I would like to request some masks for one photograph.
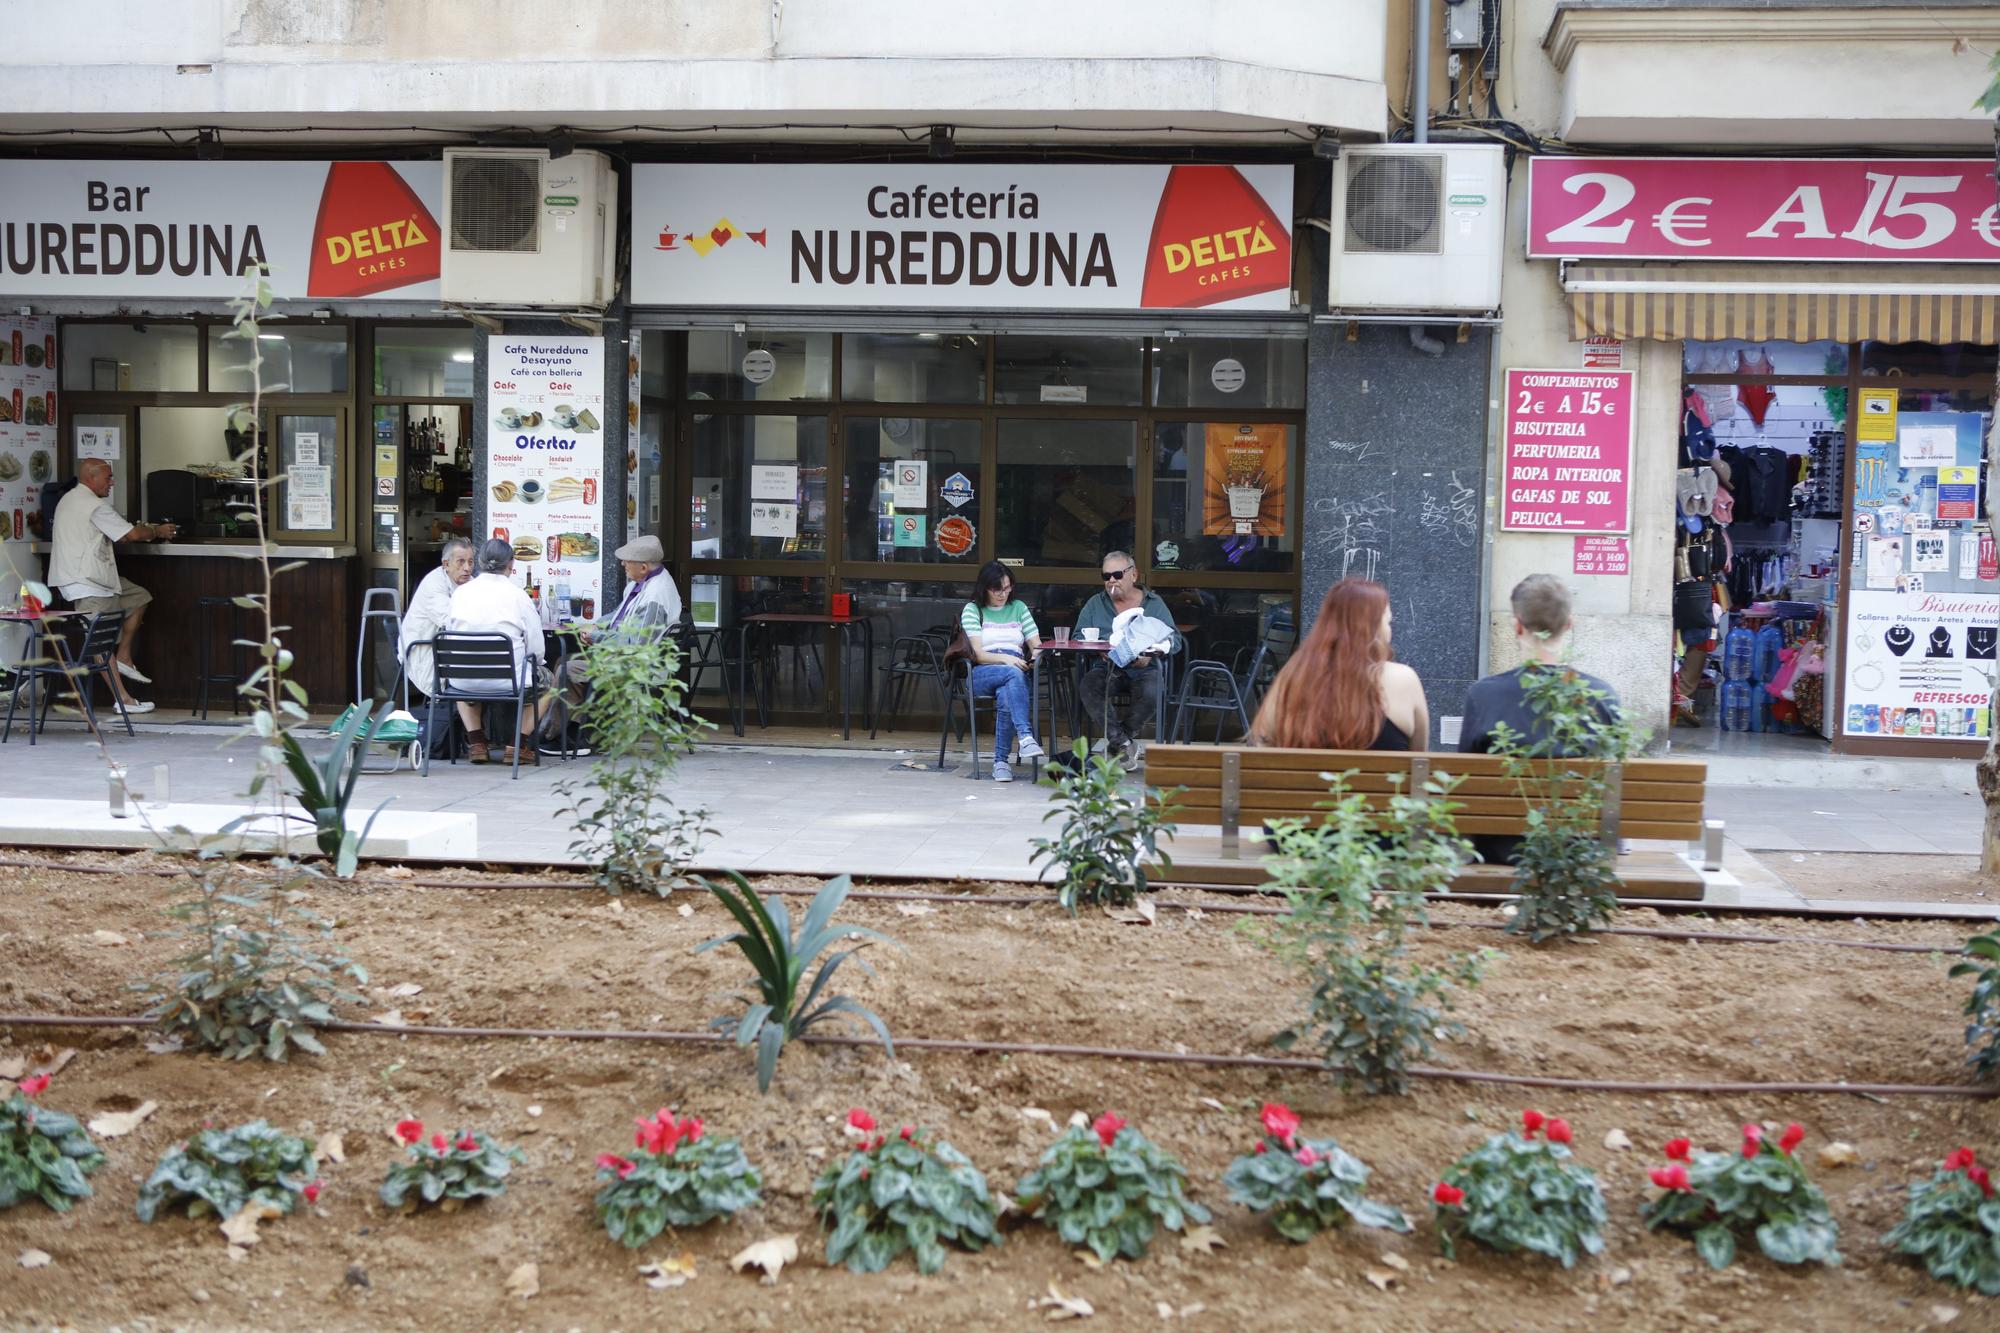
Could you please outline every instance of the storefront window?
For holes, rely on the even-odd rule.
[[[976,558],[976,545],[949,554],[938,545],[938,524],[953,515],[974,524],[979,513],[981,422],[969,420],[849,416],[845,424],[846,491],[845,558],[850,561],[877,561],[885,563],[972,563]]]
[[[1297,408],[1304,407],[1305,341],[1301,338],[1196,338],[1155,341],[1152,348],[1153,403],[1162,407]]]
[[[263,359],[259,374],[266,392],[298,394],[345,394],[348,390],[348,330],[340,326],[294,325],[279,320],[263,324],[256,340]],[[231,330],[225,326],[208,325],[209,389],[213,392],[250,392],[253,388],[248,347],[243,340],[227,337]]]
[[[695,625],[701,632],[689,667],[697,709],[716,722],[727,725],[729,692],[737,688],[738,628],[745,617],[763,612],[824,614],[826,607],[826,582],[824,578],[725,574],[696,569],[689,582],[686,602]],[[757,666],[749,673],[751,685],[760,691],[768,708],[779,710],[810,706],[817,712],[827,687],[826,663],[819,650],[823,629],[810,625],[784,625],[763,631],[750,638],[750,651]]]
[[[842,399],[855,402],[979,404],[985,402],[987,342],[979,335],[926,333],[908,334],[863,333],[842,335]]]
[[[405,328],[379,324],[374,333],[374,391],[379,395],[394,397],[469,397],[473,395],[474,334],[471,329]]]
[[[1057,404],[1134,405],[1140,403],[1144,341],[1135,338],[1002,335],[996,341],[995,402],[1003,404]]]
[[[713,415],[695,417],[693,432],[692,556],[697,559],[779,559],[824,560],[827,556],[827,431],[824,417]]]
[[[1978,378],[1990,383],[1995,377],[1997,348],[1992,345],[1963,343],[1944,345],[1909,343],[1863,342],[1860,354],[1861,374],[1865,377],[1888,375],[1915,377]]]
[[[100,323],[65,322],[62,327],[62,388],[73,391],[142,392],[198,391],[200,346],[196,326],[184,324]]]
[[[1157,423],[1155,435],[1151,562],[1156,569],[1288,571],[1293,567],[1296,536],[1290,512],[1293,483],[1298,471],[1295,429],[1283,424],[1222,422]]]
[[[1076,419],[1003,419],[998,422],[996,555],[1045,566],[1089,566],[1109,549],[1132,549],[1135,536],[1136,422]]]
[[[788,402],[793,401],[825,401],[830,394],[833,335],[825,333],[776,333],[753,329],[740,333],[723,330],[697,330],[688,335],[688,396],[728,401]]]

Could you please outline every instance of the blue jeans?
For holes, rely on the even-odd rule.
[[[973,665],[970,680],[971,693],[976,697],[991,696],[994,700],[995,764],[1006,764],[1015,735],[1033,739],[1029,678],[1028,673],[1012,666],[989,664]]]

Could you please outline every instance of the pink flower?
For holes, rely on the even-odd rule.
[[[308,1204],[316,1204],[320,1196],[322,1186],[320,1182],[314,1181],[304,1186],[303,1195]]]
[[[1322,1159],[1309,1145],[1299,1148],[1295,1154],[1295,1158],[1301,1166],[1310,1168]]]
[[[1743,1131],[1742,1157],[1753,1158],[1757,1156],[1760,1150],[1763,1137],[1763,1130],[1757,1124],[1744,1124]]]
[[[1961,1147],[1946,1156],[1942,1163],[1944,1171],[1956,1171],[1968,1168],[1975,1164],[1975,1158],[1974,1151],[1968,1147]]]
[[[458,1151],[473,1152],[479,1151],[480,1145],[472,1131],[467,1131],[456,1145]]]
[[[1687,1162],[1691,1160],[1691,1141],[1686,1137],[1669,1140],[1664,1146],[1664,1154],[1670,1161]]]
[[[397,1123],[394,1129],[396,1136],[407,1145],[414,1145],[422,1136],[424,1126],[420,1120],[412,1118],[403,1120]]]
[[[1800,1124],[1793,1122],[1788,1125],[1780,1137],[1778,1146],[1783,1153],[1789,1156],[1805,1136],[1805,1131]]]
[[[907,1125],[903,1125],[899,1132],[899,1137],[906,1142],[912,1140],[914,1132],[913,1126]]]
[[[1300,1125],[1300,1117],[1284,1104],[1267,1102],[1262,1107],[1260,1118],[1267,1134],[1289,1147],[1293,1144],[1294,1136]]]
[[[18,1085],[21,1092],[28,1098],[36,1098],[47,1089],[51,1081],[50,1074],[38,1074],[20,1080]]]
[[[1966,1168],[1966,1176],[1980,1188],[1985,1197],[1992,1198],[1995,1192],[1990,1180],[1989,1172],[1983,1166],[1973,1165]]]
[[[1112,1146],[1120,1131],[1127,1125],[1127,1121],[1108,1111],[1100,1116],[1091,1126],[1105,1147]]]
[[[691,1143],[697,1142],[701,1137],[703,1132],[703,1120],[690,1116],[680,1124],[677,1132],[686,1142]]]
[[[1568,1144],[1573,1141],[1570,1127],[1565,1119],[1559,1118],[1552,1118],[1547,1123],[1547,1138],[1550,1143]]]
[[[1447,1207],[1460,1205],[1465,1197],[1465,1191],[1440,1181],[1434,1188],[1432,1197],[1437,1204]]]
[[[450,1141],[443,1132],[433,1133],[431,1145],[434,1150],[441,1153],[448,1150]]]
[[[1689,1176],[1685,1167],[1677,1163],[1666,1167],[1652,1169],[1649,1174],[1654,1185],[1669,1192],[1693,1192]]]
[[[1253,1154],[1264,1154],[1267,1150],[1267,1144],[1263,1141],[1259,1141],[1252,1149]]]
[[[607,1152],[596,1157],[595,1166],[601,1170],[610,1170],[616,1173],[620,1179],[627,1179],[636,1169],[636,1164],[615,1154]]]
[[[1546,1118],[1541,1112],[1531,1109],[1523,1110],[1522,1117],[1525,1138],[1533,1138],[1546,1122]]]
[[[876,1122],[873,1117],[861,1108],[852,1109],[847,1118],[847,1125],[865,1134],[876,1128]]]

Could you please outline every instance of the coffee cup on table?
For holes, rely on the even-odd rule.
[[[1085,642],[1097,642],[1100,637],[1101,631],[1096,628],[1084,628],[1077,632]]]

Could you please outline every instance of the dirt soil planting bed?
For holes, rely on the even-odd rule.
[[[95,1196],[61,1217],[33,1203],[0,1213],[0,1328],[887,1328],[1042,1325],[1028,1304],[1053,1282],[1097,1307],[1089,1328],[1157,1327],[1162,1304],[1211,1329],[1919,1328],[1953,1307],[1955,1328],[2000,1327],[2000,1303],[1944,1288],[1885,1252],[1878,1239],[1901,1212],[1902,1186],[1960,1143],[2000,1153],[2000,1105],[1961,1098],[1580,1093],[1424,1080],[1408,1098],[1345,1097],[1318,1073],[1057,1058],[835,1047],[788,1047],[771,1096],[758,1096],[750,1058],[732,1047],[332,1034],[327,1056],[281,1066],[148,1051],[143,1031],[0,1029],[0,1057],[50,1041],[79,1050],[44,1100],[87,1116],[155,1100],[160,1109],[133,1134],[109,1141]],[[1500,948],[1460,1011],[1469,1031],[1435,1058],[1445,1068],[1611,1080],[1963,1083],[1959,999],[1942,954],[1863,951],[1816,943],[1753,946],[1610,937],[1538,951],[1488,931],[1443,928],[1422,949]],[[1153,926],[978,903],[850,903],[844,918],[894,935],[906,950],[870,949],[875,976],[842,973],[845,987],[904,1036],[1266,1055],[1302,987],[1233,928],[1243,917],[1163,907]],[[691,951],[730,925],[717,903],[698,895],[614,904],[594,892],[476,887],[427,888],[378,872],[311,895],[372,981],[360,1018],[396,1011],[413,1024],[695,1031],[745,978],[734,953]],[[1202,1254],[1158,1238],[1148,1260],[1092,1271],[1040,1226],[1016,1227],[996,1252],[951,1255],[941,1276],[920,1278],[907,1258],[875,1277],[828,1269],[808,1197],[817,1170],[845,1147],[838,1124],[851,1106],[939,1129],[1009,1192],[1051,1136],[1025,1109],[1120,1113],[1184,1161],[1226,1247]],[[1814,1170],[1841,1225],[1842,1269],[1792,1271],[1755,1257],[1714,1275],[1681,1238],[1645,1234],[1636,1217],[1661,1142],[1686,1132],[1702,1147],[1732,1148],[1744,1121],[1803,1122],[1807,1156],[1834,1139],[1857,1147],[1859,1166]],[[133,1014],[129,984],[172,956],[159,911],[177,886],[156,876],[0,868],[0,1013]],[[1437,1257],[1427,1193],[1445,1165],[1530,1105],[1567,1116],[1612,1205],[1608,1254],[1575,1270],[1473,1249],[1452,1265]],[[249,1257],[233,1261],[214,1223],[135,1221],[137,1185],[165,1149],[202,1123],[259,1118],[305,1134],[342,1133],[347,1153],[315,1210],[268,1223]],[[767,1178],[762,1209],[631,1252],[609,1242],[590,1214],[593,1158],[631,1144],[631,1120],[665,1104],[702,1116],[711,1132],[738,1136]],[[1413,1236],[1347,1229],[1295,1247],[1225,1199],[1221,1171],[1256,1139],[1255,1109],[1281,1099],[1376,1170],[1370,1192],[1419,1220]],[[388,1128],[405,1114],[519,1143],[528,1157],[506,1197],[453,1214],[390,1215],[373,1197],[395,1149]],[[1628,911],[1621,924],[1956,947],[1965,933],[1939,922],[1700,921]],[[774,1287],[728,1271],[728,1257],[764,1235],[797,1233],[802,1255]],[[675,1290],[648,1291],[635,1268],[687,1250],[699,1276]],[[511,1270],[538,1263],[541,1293],[525,1302],[503,1290]],[[1436,913],[1443,926],[1498,920],[1492,911],[1449,905]],[[1019,886],[931,885],[946,892],[1019,893]],[[28,1272],[14,1258],[32,1246],[54,1261]],[[1218,905],[1235,900],[1169,893],[1162,903]],[[1602,1146],[1612,1128],[1631,1136],[1632,1152]]]

